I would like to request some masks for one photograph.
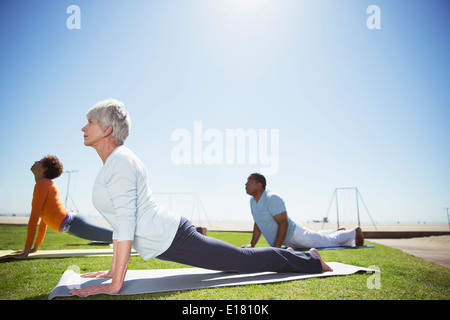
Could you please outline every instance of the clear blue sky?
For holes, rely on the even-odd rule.
[[[79,210],[88,214],[95,214],[91,201],[91,188],[102,163],[94,150],[83,145],[82,129],[87,110],[99,100],[114,97],[125,103],[133,121],[131,134],[126,143],[148,166],[151,188],[157,193],[190,192],[199,194],[210,220],[251,220],[248,197],[243,186],[249,173],[261,170],[261,163],[227,164],[175,164],[170,156],[176,144],[170,137],[176,129],[185,129],[194,136],[194,121],[201,121],[205,133],[209,128],[225,135],[226,129],[279,130],[279,167],[276,173],[268,176],[268,188],[280,194],[286,201],[288,214],[296,220],[304,222],[325,216],[335,187],[358,187],[375,221],[448,222],[444,207],[450,207],[450,61],[450,6],[448,1],[346,1],[257,0],[237,1],[202,0],[142,1],[48,1],[1,0],[0,5],[0,103],[3,119],[0,131],[2,137],[0,197],[0,213],[26,213],[30,211],[34,179],[28,168],[45,154],[56,154],[63,162],[66,170],[79,170],[72,177],[70,192]],[[367,7],[374,4],[381,8],[381,30],[371,30],[366,27]],[[68,30],[66,20],[71,16],[65,11],[73,3],[81,9],[81,29]],[[67,174],[56,180],[64,200],[67,190]],[[192,206],[178,206],[176,211],[190,218]]]

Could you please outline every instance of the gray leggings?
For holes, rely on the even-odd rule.
[[[320,273],[322,269],[321,263],[317,256],[311,252],[299,252],[270,247],[258,248],[240,248],[216,239],[204,236],[196,231],[195,227],[186,219],[182,217],[178,231],[169,249],[157,257],[162,260],[172,261],[197,267],[222,271],[251,272],[264,272],[268,271],[277,272]]]
[[[112,243],[112,229],[102,225],[90,222],[86,218],[81,215],[71,215],[64,229],[68,233],[80,238],[93,241],[110,242]]]

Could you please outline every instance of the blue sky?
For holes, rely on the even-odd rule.
[[[225,135],[226,130],[279,130],[279,165],[276,173],[268,176],[268,188],[280,194],[286,201],[288,214],[296,220],[304,222],[325,216],[335,188],[357,186],[375,221],[448,222],[444,207],[450,207],[450,128],[449,57],[450,9],[447,1],[293,1],[221,1],[217,0],[127,1],[44,1],[4,0],[0,2],[0,105],[3,113],[0,196],[0,213],[28,213],[35,180],[28,168],[45,154],[55,154],[63,161],[66,170],[79,170],[71,178],[70,193],[81,213],[95,214],[91,199],[91,188],[102,163],[94,150],[83,145],[82,128],[89,108],[98,101],[111,97],[122,100],[131,114],[132,130],[126,144],[147,164],[154,193],[198,193],[210,220],[250,220],[249,198],[244,189],[247,176],[263,167],[261,163],[227,164],[175,164],[170,156],[177,142],[170,139],[174,131],[182,128],[194,135],[194,121],[201,121],[204,132],[210,129]],[[375,3],[381,10],[381,30],[368,29],[366,8]],[[69,30],[66,25],[70,4],[80,7],[81,29]],[[192,206],[181,201],[174,210],[190,218]],[[67,190],[67,173],[56,180],[64,200]],[[352,209],[341,209],[345,219],[356,221]],[[168,205],[167,196],[157,195],[163,205]],[[369,217],[362,211],[363,221]]]

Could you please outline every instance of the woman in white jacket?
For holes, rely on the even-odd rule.
[[[305,253],[276,248],[239,248],[219,240],[207,237],[197,232],[194,226],[186,219],[164,209],[153,198],[148,183],[147,170],[141,161],[123,144],[129,133],[131,122],[129,115],[120,101],[113,99],[98,102],[87,114],[88,124],[82,128],[84,135],[84,145],[94,147],[104,164],[97,177],[93,189],[93,202],[96,208],[111,225],[113,229],[113,258],[110,270],[85,274],[83,277],[109,277],[113,279],[110,284],[72,290],[72,294],[83,296],[102,293],[119,293],[124,281],[132,247],[146,260],[157,258],[209,269],[225,271],[256,272],[264,271],[314,273],[332,270],[323,261],[317,251],[313,249]]]

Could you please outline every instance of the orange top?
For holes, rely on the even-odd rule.
[[[69,211],[64,206],[60,198],[60,194],[59,189],[55,183],[49,179],[45,178],[37,181],[33,193],[32,208],[30,218],[28,224],[27,235],[25,247],[31,247],[34,239],[39,218],[41,218],[38,233],[35,243],[41,245],[45,236],[47,227],[48,226],[54,231],[59,232],[61,224]]]

